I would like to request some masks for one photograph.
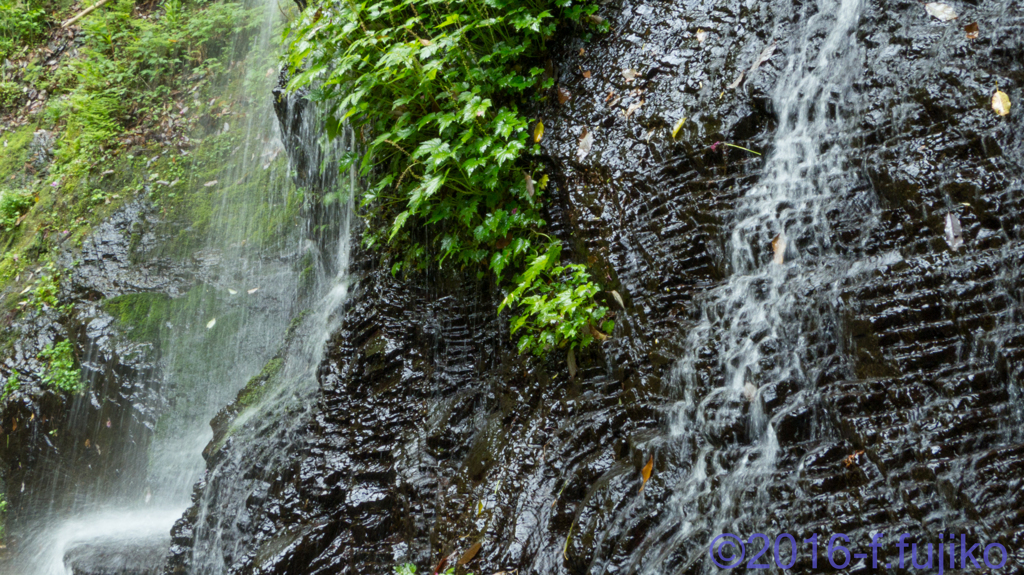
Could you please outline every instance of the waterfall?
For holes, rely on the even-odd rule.
[[[203,480],[210,484],[196,508],[200,523],[193,573],[221,573],[231,546],[231,532],[244,518],[230,511],[232,501],[244,501],[262,482],[252,465],[273,467],[274,449],[283,458],[290,453],[286,446],[304,426],[306,412],[315,404],[316,374],[326,339],[338,323],[337,311],[348,291],[349,238],[352,209],[343,201],[324,208],[311,194],[335,191],[337,167],[321,154],[316,118],[302,118],[288,124],[302,125],[303,133],[292,139],[283,138],[272,95],[277,82],[282,12],[276,1],[260,2],[264,22],[255,37],[238,38],[232,51],[241,81],[221,83],[218,98],[231,108],[222,130],[240,133],[240,143],[215,175],[216,182],[236,183],[269,171],[268,184],[250,197],[235,197],[223,192],[214,203],[208,235],[191,239],[192,257],[208,264],[199,285],[179,298],[161,332],[161,391],[153,397],[158,404],[143,407],[160,413],[151,445],[133,480],[111,493],[106,489],[74,494],[74,508],[39,511],[10,564],[11,572],[38,575],[71,575],[74,561],[91,561],[105,569],[157,573],[165,566],[172,526],[191,504],[193,487],[206,473],[204,450],[213,438],[210,422],[253,378],[266,378],[257,394],[244,400],[226,428],[225,450],[232,454]],[[257,246],[251,241],[268,219],[267,211],[286,204],[305,192],[305,222]],[[319,160],[298,165],[284,153],[285,144],[306,146],[305,157]],[[193,168],[190,179],[210,178]],[[355,187],[354,174],[339,186]],[[264,377],[269,366],[275,366],[274,378]],[[309,189],[296,190],[296,180]]]
[[[785,44],[786,60],[771,98],[779,126],[760,180],[743,194],[733,212],[724,265],[731,275],[695,303],[702,316],[687,336],[686,354],[676,361],[669,384],[683,397],[670,409],[668,446],[690,470],[684,481],[673,488],[669,514],[646,538],[639,553],[633,555],[634,568],[643,573],[717,572],[707,553],[712,539],[720,533],[733,533],[745,540],[753,532],[775,533],[765,509],[770,496],[765,488],[775,469],[780,447],[775,428],[778,416],[805,410],[799,417],[813,417],[813,389],[819,376],[851,369],[841,351],[841,312],[837,289],[844,281],[883,263],[863,258],[861,248],[871,229],[876,201],[850,162],[849,151],[856,134],[856,95],[852,88],[865,63],[854,32],[864,4],[863,0],[821,0],[794,9],[792,36]],[[766,407],[766,391],[779,400]]]

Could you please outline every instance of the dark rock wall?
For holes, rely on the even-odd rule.
[[[699,525],[688,540],[677,539],[685,516],[717,517],[739,534],[848,535],[860,551],[878,531],[935,542],[939,533],[963,533],[974,541],[1001,542],[1013,554],[1006,572],[1024,572],[1024,447],[1021,368],[1024,363],[1021,208],[1024,185],[1024,118],[1017,107],[1007,118],[994,115],[989,102],[996,84],[1020,107],[1024,100],[1024,12],[1018,1],[959,3],[960,20],[941,24],[914,2],[865,3],[855,29],[860,72],[849,95],[821,94],[847,107],[833,111],[850,131],[843,186],[830,190],[828,250],[872,265],[861,275],[830,274],[828,283],[810,284],[791,305],[811,311],[790,316],[808,346],[808,372],[798,379],[762,381],[756,398],[777,439],[778,450],[767,474],[737,493],[733,511],[720,495],[752,453],[751,406],[736,409],[739,418],[672,433],[679,403],[688,398],[710,411],[712,391],[723,384],[720,341],[711,336],[698,351],[698,384],[684,385],[674,368],[718,288],[736,271],[726,252],[739,200],[762,177],[778,123],[771,94],[794,50],[820,45],[821,38],[798,38],[798,24],[833,6],[782,2],[628,2],[606,8],[613,32],[591,43],[567,39],[556,52],[557,78],[573,98],[540,110],[555,186],[550,217],[556,231],[624,297],[614,337],[579,358],[581,373],[571,381],[561,356],[542,363],[518,356],[494,310],[497,297],[489,288],[451,277],[396,281],[362,254],[358,284],[320,370],[319,408],[308,424],[308,441],[284,469],[266,470],[266,489],[249,505],[252,519],[232,573],[385,573],[406,560],[430,570],[447,556],[452,566],[476,541],[483,546],[465,567],[478,573],[694,573],[711,571],[706,546],[715,525]],[[941,236],[946,213],[959,215],[965,246],[952,253]],[[716,470],[707,497],[687,499],[682,492],[702,469]],[[728,87],[773,40],[777,53],[734,90]],[[593,150],[581,163],[575,154],[583,126],[596,132]],[[711,144],[726,141],[766,152],[761,158]],[[177,526],[176,542],[187,549],[192,528],[186,519]],[[654,455],[653,476],[640,494],[641,468]],[[961,25],[978,21],[980,39],[969,41]],[[771,230],[764,230],[762,261],[770,261]],[[689,118],[675,141],[670,129],[682,115]],[[799,570],[810,570],[808,553],[801,551]],[[631,83],[621,73],[628,67],[640,73]],[[715,446],[705,462],[697,456],[706,445]]]

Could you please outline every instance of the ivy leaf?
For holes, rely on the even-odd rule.
[[[389,242],[393,239],[395,235],[399,232],[401,228],[410,216],[410,212],[406,210],[397,215],[393,223],[391,232],[389,238]]]

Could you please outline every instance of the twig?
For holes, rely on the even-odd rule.
[[[87,8],[76,15],[69,20],[62,24],[61,28],[66,28],[73,24],[80,19],[105,4],[109,0],[101,0],[89,8]]]

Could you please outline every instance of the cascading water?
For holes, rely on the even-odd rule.
[[[282,11],[276,2],[263,2],[253,8],[263,14],[258,33],[238,38],[232,54],[246,54],[228,68],[236,68],[232,85],[223,82],[218,95],[226,113],[217,132],[238,134],[226,165],[215,174],[216,184],[244,190],[241,195],[227,191],[214,198],[209,236],[191,241],[200,248],[192,257],[208,263],[202,283],[174,302],[172,314],[161,331],[162,403],[145,408],[160,412],[149,454],[148,469],[111,494],[109,489],[77,494],[73,508],[40,512],[4,573],[63,575],[77,572],[79,563],[108,572],[159,572],[165,564],[172,525],[189,505],[192,487],[204,472],[203,450],[212,437],[209,421],[257,374],[266,373],[288,339],[288,352],[274,385],[260,391],[258,400],[247,398],[247,407],[232,422],[227,443],[239,435],[271,433],[285,441],[304,422],[300,413],[310,401],[324,341],[336,322],[335,312],[347,292],[349,210],[343,202],[317,211],[329,225],[296,224],[274,233],[272,239],[258,244],[251,239],[264,232],[273,210],[283,210],[302,199],[293,178],[321,189],[335,180],[323,160],[315,132],[303,133],[297,141],[311,148],[307,157],[319,160],[299,167],[289,164],[271,96],[275,86]],[[197,548],[194,573],[220,573],[223,562],[217,552],[229,545],[228,527],[211,524]],[[225,480],[232,491],[248,488],[252,484],[231,476]],[[243,518],[220,511],[216,519],[226,525]],[[248,193],[247,180],[262,177],[256,193]],[[253,460],[270,465],[270,455],[261,451]],[[221,481],[217,469],[211,472],[212,482]],[[205,518],[207,495],[198,513]],[[253,443],[281,446],[263,438]],[[300,123],[307,129],[313,126],[311,117]],[[238,448],[239,457],[254,456]]]
[[[875,200],[850,165],[848,153],[855,131],[856,104],[853,85],[865,63],[854,32],[864,0],[821,0],[798,10],[788,56],[771,100],[780,122],[761,180],[738,200],[727,244],[729,279],[705,295],[698,305],[703,317],[687,337],[688,354],[678,360],[670,381],[684,396],[671,410],[669,445],[690,468],[687,478],[675,488],[669,506],[673,511],[645,541],[645,549],[634,555],[635,567],[642,573],[712,572],[716,569],[706,553],[712,538],[722,532],[741,536],[764,531],[771,521],[763,511],[769,495],[763,486],[774,471],[779,448],[771,416],[811,403],[814,384],[825,372],[840,373],[849,369],[838,346],[842,340],[836,291],[843,281],[880,264],[859,257],[858,247],[870,231]],[[780,383],[797,389],[772,413],[767,413],[760,392]],[[854,227],[860,230],[841,243],[839,231]],[[767,246],[764,238],[776,238],[773,246]],[[683,565],[673,562],[683,555]]]

